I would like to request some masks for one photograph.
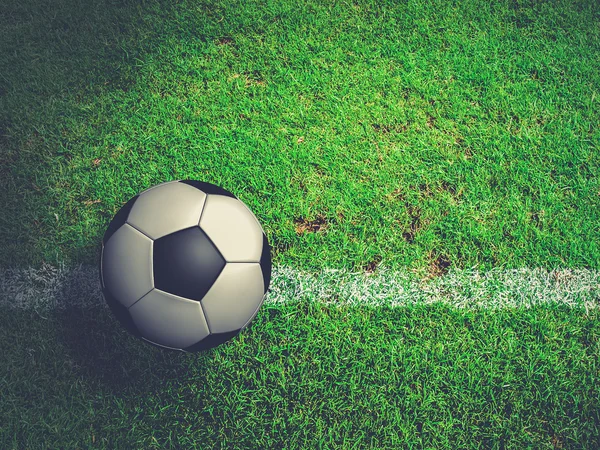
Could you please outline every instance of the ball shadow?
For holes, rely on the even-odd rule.
[[[63,283],[59,296],[64,307],[53,311],[50,318],[56,325],[56,336],[61,346],[68,354],[64,356],[71,361],[75,371],[88,381],[116,394],[126,392],[143,395],[163,389],[165,381],[176,382],[189,379],[191,372],[197,382],[204,376],[192,367],[203,359],[210,360],[213,356],[213,349],[202,353],[187,353],[157,348],[128,333],[113,315],[100,294],[99,281],[83,287],[81,283]],[[76,303],[76,297],[94,299],[92,303]],[[72,290],[72,286],[77,286],[77,291]]]

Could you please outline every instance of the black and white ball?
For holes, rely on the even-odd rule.
[[[192,180],[179,180],[159,184],[144,191],[127,202],[113,218],[103,238],[100,262],[100,276],[103,294],[110,308],[118,319],[131,333],[149,343],[163,348],[191,352],[212,348],[231,339],[248,326],[257,313],[265,298],[271,279],[271,262],[270,247],[259,221],[244,203],[227,190],[209,183]]]

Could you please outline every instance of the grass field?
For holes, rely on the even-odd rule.
[[[594,1],[465,1],[313,2],[165,1],[5,0],[0,11],[0,227],[0,448],[401,448],[600,449],[600,104],[600,6]],[[204,354],[184,355],[160,351],[129,336],[111,315],[100,296],[97,268],[101,238],[111,218],[134,194],[163,181],[188,178],[208,181],[230,190],[250,207],[260,221],[273,248],[273,289],[251,327],[232,341]]]

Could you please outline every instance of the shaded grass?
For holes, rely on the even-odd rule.
[[[0,339],[6,343],[0,375],[2,387],[0,447],[5,448],[192,448],[322,448],[596,448],[600,443],[599,387],[600,323],[597,309],[586,314],[575,308],[548,306],[529,309],[467,310],[438,305],[380,309],[330,306],[305,302],[282,305],[265,305],[250,328],[226,345],[202,354],[183,354],[160,351],[126,334],[105,308],[71,308],[42,317],[34,312],[4,311]]]
[[[599,12],[595,1],[538,3],[359,2],[324,5],[310,2],[103,2],[92,5],[76,0],[54,1],[50,20],[45,6],[35,1],[5,2],[0,37],[5,44],[0,50],[1,175],[0,258],[1,265],[36,265],[42,262],[96,262],[99,239],[113,215],[129,198],[149,186],[171,179],[196,178],[222,185],[245,201],[262,223],[273,246],[275,263],[310,269],[324,266],[373,270],[381,263],[438,274],[452,267],[599,267],[600,186],[599,131]]]

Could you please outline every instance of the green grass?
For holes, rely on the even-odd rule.
[[[109,221],[123,203],[146,187],[171,179],[194,178],[220,184],[235,193],[255,211],[275,249],[275,262],[308,269],[324,266],[361,268],[383,262],[391,268],[474,267],[599,267],[600,195],[599,110],[600,10],[595,2],[534,2],[530,7],[516,2],[477,2],[343,3],[320,6],[316,3],[276,2],[100,2],[96,6],[74,0],[53,1],[50,14],[46,5],[32,1],[5,2],[2,13],[0,67],[3,82],[0,115],[3,126],[0,243],[0,266],[97,260],[98,242]]]
[[[598,308],[587,315],[567,307],[538,307],[531,309],[469,310],[440,305],[385,309],[326,306],[313,303],[296,303],[279,306],[266,305],[251,326],[234,341],[201,355],[167,353],[137,341],[117,325],[107,308],[75,308],[42,318],[34,312],[3,313],[0,341],[12,343],[3,349],[1,418],[3,429],[0,446],[6,448],[73,448],[259,448],[515,448],[598,448],[600,444],[600,411],[598,401],[600,338],[600,317]]]
[[[221,185],[240,197],[258,217],[272,245],[274,265],[316,271],[325,267],[372,271],[382,266],[430,278],[464,267],[480,270],[527,267],[600,269],[600,8],[596,1],[349,1],[345,2],[141,0],[3,0],[0,17],[0,267],[36,267],[44,263],[97,264],[101,236],[119,207],[140,191],[166,180],[193,178]],[[547,305],[530,308],[460,309],[445,305],[411,305],[393,309],[298,303],[264,306],[248,331],[219,348],[196,356],[162,352],[127,335],[105,308],[72,307],[40,313],[0,308],[0,448],[372,448],[600,449],[599,310]]]

